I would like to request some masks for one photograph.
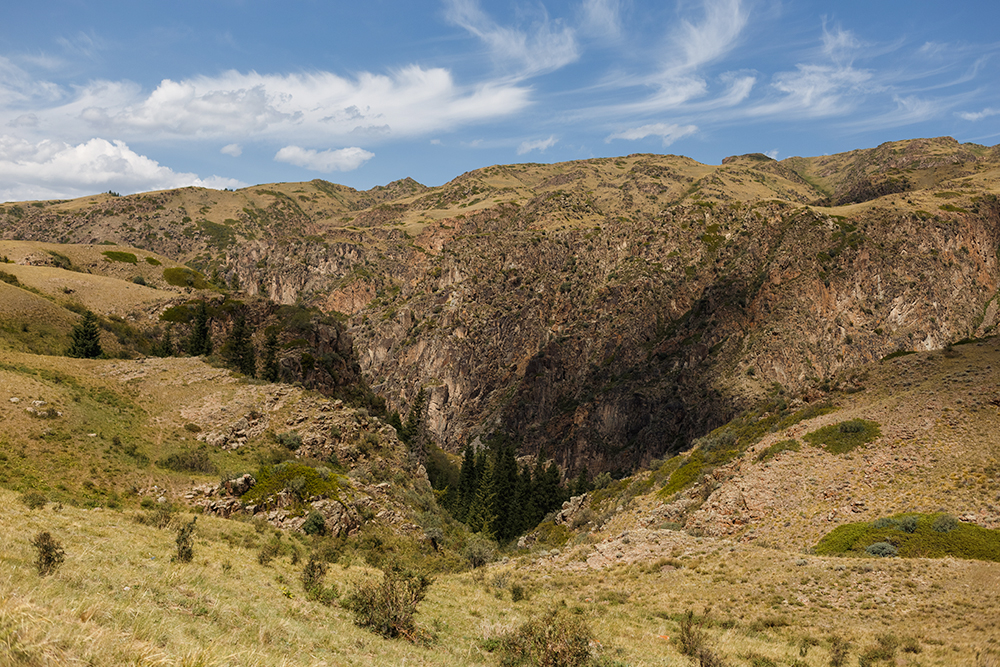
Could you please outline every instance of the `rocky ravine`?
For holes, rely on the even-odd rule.
[[[843,155],[773,161],[763,156],[737,156],[716,167],[673,156],[642,155],[553,165],[518,165],[477,170],[435,189],[405,181],[373,194],[318,182],[249,188],[234,194],[187,190],[90,202],[1,210],[3,236],[96,241],[98,235],[179,257],[244,290],[288,303],[297,299],[347,313],[362,372],[395,409],[406,411],[422,385],[430,394],[429,428],[443,446],[455,452],[471,440],[501,433],[523,443],[524,454],[542,449],[572,470],[630,469],[651,458],[675,451],[754,400],[776,391],[824,390],[848,379],[849,369],[898,349],[932,349],[996,325],[1000,215],[997,150],[940,139],[899,142]]]

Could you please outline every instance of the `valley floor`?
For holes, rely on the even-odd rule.
[[[134,511],[90,510],[52,505],[30,511],[10,492],[0,490],[0,665],[490,665],[499,663],[492,640],[552,608],[587,622],[597,640],[592,647],[604,665],[690,665],[677,644],[679,623],[688,609],[702,622],[706,645],[729,665],[829,665],[832,636],[850,641],[849,665],[890,633],[898,640],[893,657],[898,665],[993,665],[1000,650],[1000,563],[952,560],[823,558],[711,538],[696,538],[678,531],[643,529],[565,548],[560,553],[534,554],[463,573],[438,575],[419,611],[418,622],[435,637],[426,645],[384,639],[354,625],[347,610],[306,600],[300,581],[302,566],[285,556],[261,566],[252,545],[261,537],[252,524],[198,516],[193,563],[174,563],[176,530],[137,524]],[[37,575],[31,538],[44,529],[65,547],[66,562],[50,576]],[[331,566],[327,580],[342,594],[376,572],[355,561]],[[646,551],[641,560],[615,557],[642,546]],[[304,540],[285,536],[300,552],[307,552]]]

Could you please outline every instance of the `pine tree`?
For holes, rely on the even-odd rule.
[[[419,391],[409,412],[401,434],[401,439],[408,444],[422,444],[425,425],[425,419],[427,404],[427,396],[423,387]]]
[[[592,487],[589,481],[589,474],[586,464],[581,470],[571,488],[570,493],[571,496],[576,496],[584,494],[590,491]]]
[[[96,317],[92,311],[87,310],[84,314],[81,322],[73,328],[71,336],[72,340],[70,347],[67,352],[67,356],[79,358],[99,358],[103,353],[100,343],[100,335]]]
[[[195,320],[193,330],[190,338],[188,342],[188,353],[193,356],[207,355],[211,353],[212,349],[212,344],[209,326],[209,317],[206,300],[201,300],[195,315]]]
[[[256,363],[255,354],[244,312],[240,311],[236,316],[232,330],[222,350],[224,357],[243,374],[253,378],[256,374]]]
[[[269,328],[267,333],[263,352],[261,378],[269,382],[277,382],[280,378],[280,367],[278,361],[278,342],[276,330],[273,328]]]

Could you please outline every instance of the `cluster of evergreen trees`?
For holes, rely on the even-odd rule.
[[[475,453],[471,446],[466,448],[456,489],[449,488],[443,498],[443,504],[459,520],[464,522],[474,531],[488,535],[502,544],[533,528],[550,512],[560,507],[569,496],[569,492],[561,483],[561,473],[552,461],[545,467],[542,456],[538,457],[534,467],[518,465],[515,458],[515,448],[509,444],[482,449]]]

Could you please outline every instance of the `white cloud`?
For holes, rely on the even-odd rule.
[[[977,121],[1000,114],[1000,109],[996,109],[988,107],[979,112],[960,112],[956,114],[961,118],[968,121]]]
[[[628,129],[608,136],[605,140],[606,144],[616,139],[631,140],[639,140],[651,136],[660,137],[665,147],[684,137],[697,132],[698,128],[694,125],[684,125],[657,123]]]
[[[581,23],[582,30],[592,35],[599,35],[616,39],[622,36],[623,30],[621,19],[622,4],[620,0],[584,0],[581,8],[583,16]]]
[[[744,9],[740,0],[703,0],[704,18],[699,24],[684,19],[673,37],[674,47],[680,54],[680,58],[673,63],[671,69],[675,67],[686,70],[696,69],[717,59],[733,48],[748,19],[748,12]]]
[[[242,187],[246,185],[237,180],[217,177],[203,179],[192,173],[179,173],[131,150],[126,144],[120,141],[111,142],[97,138],[75,145],[52,141],[33,143],[7,135],[1,135],[0,141],[0,201],[14,201],[32,199],[70,198],[110,189],[125,193],[193,186],[200,186],[220,189],[226,187]]]
[[[574,30],[558,20],[551,21],[545,12],[534,24],[530,33],[523,30],[499,25],[480,8],[477,0],[449,0],[446,16],[451,23],[463,28],[484,42],[489,48],[494,58],[500,63],[517,68],[519,75],[524,76],[555,70],[577,60],[579,56]]]
[[[275,156],[276,161],[288,163],[308,169],[325,173],[336,171],[353,171],[370,159],[374,157],[373,153],[357,147],[351,147],[333,150],[318,151],[291,145],[279,150]]]
[[[242,154],[242,147],[237,143],[232,143],[227,145],[220,149],[220,153],[234,157],[240,157]]]
[[[447,70],[438,68],[426,69],[413,65],[386,75],[360,73],[353,81],[324,71],[306,74],[268,75],[230,71],[215,77],[199,77],[178,81],[165,79],[148,95],[129,82],[94,81],[81,89],[69,103],[35,112],[61,126],[81,124],[75,131],[100,131],[147,140],[182,138],[234,139],[251,133],[260,138],[273,138],[283,141],[345,141],[360,135],[370,138],[413,136],[512,114],[529,105],[529,89],[512,84],[488,83],[473,87],[458,87]]]
[[[553,135],[545,139],[541,140],[525,141],[520,144],[517,150],[517,154],[522,155],[530,152],[536,150],[543,152],[557,143],[557,139]]]
[[[777,160],[779,155],[779,150],[777,149],[773,149],[770,151],[768,151],[764,153],[764,154],[772,159]]]

